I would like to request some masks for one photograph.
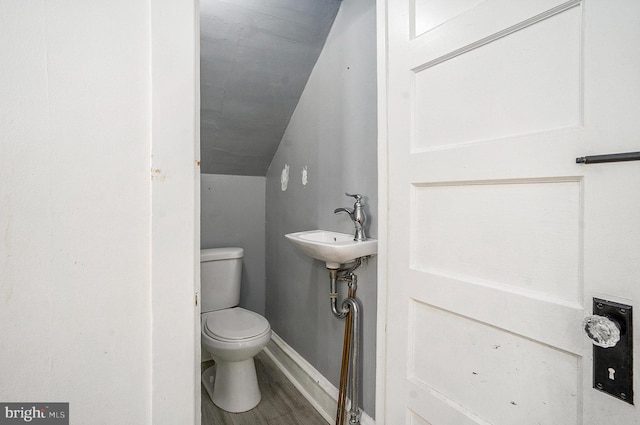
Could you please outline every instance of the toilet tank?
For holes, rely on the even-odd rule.
[[[239,305],[240,295],[243,249],[235,247],[222,248],[201,249],[201,313],[233,307]]]

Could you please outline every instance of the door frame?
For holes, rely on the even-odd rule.
[[[376,12],[377,72],[377,120],[378,138],[377,142],[378,174],[378,245],[377,278],[377,312],[376,335],[376,389],[375,418],[377,423],[384,423],[386,412],[386,366],[387,362],[386,349],[387,299],[389,277],[387,249],[388,239],[388,154],[387,109],[387,0],[377,0],[376,5]]]
[[[151,202],[150,255],[151,291],[150,307],[149,364],[144,366],[149,370],[149,423],[156,425],[190,424],[201,425],[200,374],[200,308],[197,300],[200,283],[199,271],[200,233],[200,177],[199,18],[199,0],[160,0],[149,3],[149,70],[151,82],[149,89],[149,119],[151,136],[150,181]]]

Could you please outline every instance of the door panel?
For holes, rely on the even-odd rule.
[[[591,344],[582,333],[580,322],[590,312],[592,296],[633,304],[640,295],[640,227],[637,223],[640,206],[640,162],[588,166],[576,164],[575,158],[586,155],[640,150],[640,51],[640,20],[640,3],[630,0],[550,1],[388,0],[386,10],[387,104],[388,173],[386,386],[384,423],[441,425],[480,424],[531,424],[560,425],[608,423],[640,424],[637,408],[592,389]]]
[[[575,423],[578,414],[579,372],[580,361],[578,356],[470,318],[415,301],[410,305],[409,328],[413,330],[409,338],[410,347],[408,372],[410,381],[418,386],[431,389],[447,399],[452,400],[490,423],[526,424],[553,423],[553,417],[563,417],[569,423]],[[530,391],[529,388],[545,388],[547,391]],[[523,411],[532,412],[527,415],[522,415]],[[553,387],[547,384],[554,381]]]
[[[439,274],[456,275],[473,282],[487,282],[513,290],[580,302],[582,281],[579,271],[582,244],[581,231],[581,181],[559,180],[512,180],[432,185],[421,185],[414,188],[411,260],[413,268]],[[427,220],[420,216],[420,211],[428,211]],[[537,244],[531,244],[531,240],[538,240]],[[538,244],[547,248],[542,251]]]
[[[576,7],[505,35],[457,56],[426,65],[422,64],[415,68],[413,99],[415,99],[412,142],[413,152],[485,140],[492,140],[544,131],[579,126],[581,119],[580,75],[581,15]]]

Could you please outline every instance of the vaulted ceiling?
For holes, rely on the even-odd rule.
[[[202,173],[264,176],[320,53],[340,5],[340,0],[200,0],[201,24],[201,168]]]

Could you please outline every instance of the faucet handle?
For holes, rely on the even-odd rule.
[[[345,195],[351,197],[355,198],[356,200],[356,202],[360,202],[361,198],[362,200],[362,195],[358,194],[350,194],[345,192]]]

